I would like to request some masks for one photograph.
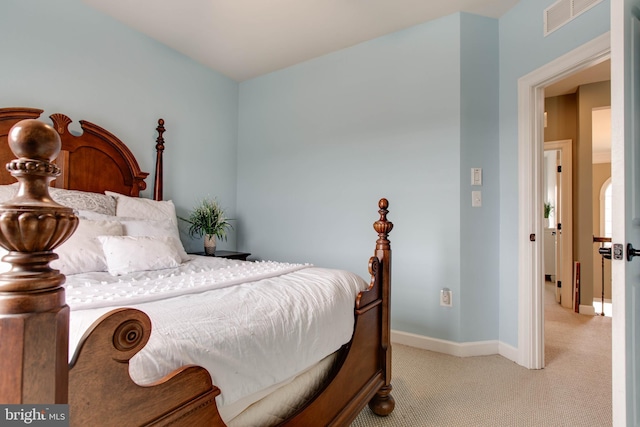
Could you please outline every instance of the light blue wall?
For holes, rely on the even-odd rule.
[[[468,14],[461,14],[461,123],[460,192],[461,276],[460,313],[461,321],[460,342],[498,339],[498,278],[499,194],[498,91],[499,79],[498,24],[497,20]],[[471,168],[482,168],[482,186],[471,186]],[[483,207],[472,207],[471,191],[481,191]]]
[[[544,9],[553,4],[555,0],[521,0],[518,4],[500,19],[500,184],[500,284],[499,288],[500,308],[500,340],[517,347],[518,309],[518,123],[517,87],[518,79],[526,75],[570,51],[608,31],[610,27],[610,2],[605,0],[546,37],[543,36],[542,15]]]
[[[243,225],[238,245],[264,259],[290,260],[353,270],[366,277],[367,260],[374,247],[375,235],[370,225],[376,218],[376,202],[381,196],[390,200],[390,218],[397,225],[390,235],[394,252],[392,325],[395,329],[448,340],[497,338],[497,210],[498,206],[497,119],[497,21],[463,14],[456,14],[361,44],[240,84],[238,211]],[[486,208],[470,212],[469,166],[487,167]],[[454,308],[439,307],[439,289],[449,287],[454,293]],[[477,225],[461,229],[462,213]],[[473,85],[474,72],[483,74],[481,85]],[[477,29],[469,32],[461,31],[461,21]],[[461,309],[466,306],[468,310],[464,316],[465,330],[461,330]],[[475,120],[474,111],[489,122]],[[461,276],[470,280],[461,288]],[[461,64],[470,66],[462,73]]]
[[[0,107],[24,106],[44,109],[43,119],[56,112],[65,113],[76,123],[83,118],[106,128],[127,143],[140,163],[141,170],[151,172],[145,196],[152,196],[152,177],[155,165],[155,144],[157,120],[161,117],[166,120],[165,183],[164,199],[174,199],[179,213],[184,215],[197,199],[209,194],[217,197],[235,216],[236,194],[237,83],[92,9],[78,0],[4,0],[0,8]],[[201,250],[201,242],[192,242],[186,238],[186,247]]]
[[[80,0],[4,0],[0,16],[0,90],[3,106],[29,106],[66,114],[76,121],[85,118],[110,130],[129,144],[144,170],[153,172],[155,128],[158,117],[166,119],[165,199],[173,199],[182,215],[203,195],[217,196],[237,220],[237,245],[260,258],[303,262],[352,270],[365,276],[376,238],[371,225],[377,218],[377,199],[387,197],[390,201],[390,218],[397,225],[390,235],[394,251],[393,328],[435,338],[464,342],[495,339],[517,346],[518,256],[517,79],[609,29],[609,1],[605,1],[546,38],[542,34],[542,11],[554,1],[522,0],[499,20],[456,14],[389,35],[246,82],[239,85],[84,5]],[[471,208],[470,167],[483,167],[483,208]],[[439,307],[439,290],[446,286],[454,291],[454,308]],[[202,244],[184,239],[188,250],[199,250]]]

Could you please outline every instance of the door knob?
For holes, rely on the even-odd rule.
[[[640,256],[640,250],[634,249],[632,244],[628,242],[627,247],[627,260],[630,261],[636,256]]]

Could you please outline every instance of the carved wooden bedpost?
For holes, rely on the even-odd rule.
[[[158,125],[156,129],[158,133],[158,136],[156,140],[156,165],[155,169],[154,192],[154,200],[159,201],[163,200],[163,164],[164,140],[163,135],[165,131],[164,125],[164,121],[161,117],[158,121]]]
[[[387,199],[383,198],[378,202],[380,219],[373,224],[373,226],[379,237],[376,242],[375,256],[380,260],[382,273],[382,296],[386,303],[386,308],[382,312],[381,348],[383,363],[384,384],[369,403],[369,407],[378,415],[385,416],[389,414],[394,410],[395,402],[393,398],[390,394],[392,389],[390,382],[391,378],[391,351],[390,328],[391,268],[391,249],[388,235],[393,228],[393,224],[387,220],[388,208],[389,204]]]
[[[31,403],[35,404],[68,403],[68,343],[69,311],[62,286],[66,278],[60,272],[49,267],[49,262],[58,258],[52,250],[65,241],[76,229],[79,222],[72,209],[58,204],[51,199],[48,190],[49,183],[61,172],[52,162],[60,152],[61,144],[59,135],[52,127],[36,120],[29,119],[18,122],[11,129],[8,136],[9,147],[18,158],[7,164],[7,169],[19,182],[17,196],[0,205],[0,245],[9,251],[2,260],[11,264],[11,270],[0,275],[0,353],[2,360],[0,367],[0,404]]]

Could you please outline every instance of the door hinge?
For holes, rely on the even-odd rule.
[[[562,172],[562,167],[563,166],[559,165],[557,167],[557,172],[560,173]]]
[[[557,282],[557,288],[561,288],[562,283],[561,282],[559,279]]]
[[[557,230],[562,230],[562,226],[561,223],[558,223],[557,226]]]
[[[531,233],[533,234],[530,234],[529,239],[531,242],[535,242],[536,241],[536,237],[535,233]]]

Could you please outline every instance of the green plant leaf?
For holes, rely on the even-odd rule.
[[[223,210],[216,199],[211,199],[205,198],[192,210],[187,218],[178,217],[182,220],[190,224],[188,232],[191,237],[202,237],[205,235],[213,235],[222,240],[226,240],[226,233],[232,226],[228,221]]]

